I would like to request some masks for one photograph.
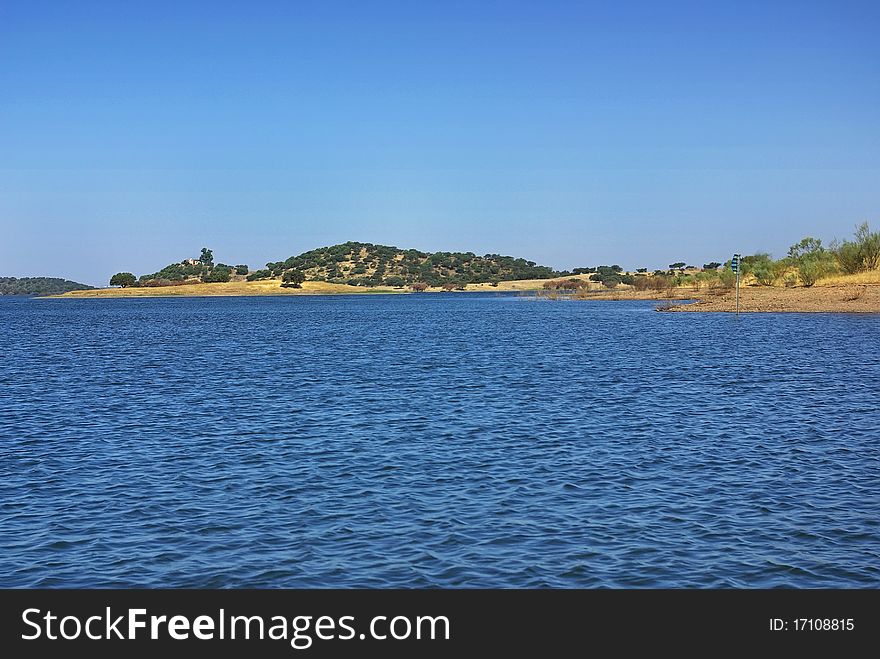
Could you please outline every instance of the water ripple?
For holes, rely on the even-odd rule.
[[[451,295],[387,297],[0,301],[0,586],[403,587],[880,587],[879,319],[875,316],[659,314],[641,302],[541,303],[511,296]]]

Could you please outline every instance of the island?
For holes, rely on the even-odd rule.
[[[203,247],[199,256],[172,263],[155,272],[138,276],[126,271],[110,277],[111,288],[72,290],[60,296],[66,298],[108,297],[387,294],[496,291],[521,293],[545,300],[656,300],[658,310],[693,312],[707,311],[728,312],[737,310],[736,275],[731,261],[710,261],[698,267],[679,260],[662,269],[637,268],[629,271],[618,265],[598,265],[559,270],[522,258],[493,254],[477,255],[472,252],[429,252],[361,242],[350,242],[314,249],[253,271],[246,265],[215,263],[212,250]],[[872,232],[867,222],[857,227],[852,239],[824,246],[819,238],[807,237],[791,246],[785,258],[773,259],[769,253],[748,254],[739,260],[739,312],[880,312],[880,232]]]
[[[49,277],[0,277],[0,295],[44,296],[49,295],[57,295],[72,291],[95,290],[92,286],[61,278]]]

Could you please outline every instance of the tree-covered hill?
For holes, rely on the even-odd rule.
[[[22,278],[10,277],[0,277],[0,295],[54,295],[76,290],[91,290],[95,287],[60,278],[42,277],[26,277]]]
[[[430,285],[478,283],[528,279],[545,279],[565,274],[521,258],[491,254],[480,256],[470,252],[423,252],[412,249],[406,250],[395,247],[356,242],[347,243],[315,249],[279,262],[268,263],[266,269],[251,273],[247,279],[253,280],[284,276],[288,273],[300,273],[307,280],[365,286],[403,286],[422,281]]]
[[[228,282],[235,277],[242,277],[248,273],[248,265],[237,265],[233,266],[221,263],[214,264],[213,251],[207,248],[202,248],[200,256],[196,258],[189,258],[177,263],[170,264],[155,273],[145,274],[138,277],[129,272],[123,272],[113,275],[109,282],[111,286],[131,287],[136,286],[165,286],[190,283]]]

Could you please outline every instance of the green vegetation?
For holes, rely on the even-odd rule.
[[[387,286],[400,289],[408,286],[415,291],[441,287],[445,290],[465,290],[468,284],[487,283],[494,287],[503,281],[535,279],[551,280],[573,275],[589,275],[589,280],[611,289],[623,284],[632,286],[637,290],[668,290],[687,285],[697,292],[704,287],[721,291],[732,288],[736,279],[729,262],[708,261],[699,269],[682,261],[670,263],[667,270],[656,270],[650,275],[647,268],[638,268],[635,275],[627,273],[618,265],[574,268],[571,272],[555,270],[524,259],[496,254],[477,255],[471,252],[428,252],[360,242],[348,242],[305,252],[282,261],[267,263],[264,269],[250,271],[247,265],[214,264],[213,250],[203,247],[198,258],[187,259],[138,278],[125,271],[111,277],[110,286],[164,286],[188,283],[228,282],[234,279],[251,281],[279,279],[282,287],[300,288],[306,280],[365,287]],[[852,240],[833,242],[827,249],[819,239],[808,236],[792,246],[784,259],[774,260],[770,254],[761,252],[741,257],[741,273],[749,282],[759,285],[812,286],[819,280],[840,271],[850,274],[880,268],[880,232],[872,232],[866,222],[857,227]],[[565,285],[556,282],[548,290],[566,289]],[[79,288],[88,288],[80,284],[70,283]]]
[[[215,265],[213,251],[207,248],[202,248],[200,255],[197,259],[186,259],[178,263],[171,264],[154,273],[142,275],[133,284],[125,276],[131,273],[119,273],[112,278],[110,284],[124,286],[144,286],[149,287],[173,285],[221,282],[229,282],[233,276],[244,276],[248,274],[249,270],[247,265],[240,265],[232,266],[221,263]]]
[[[137,280],[133,274],[128,272],[121,272],[112,276],[109,282],[109,286],[119,286],[124,288],[134,286],[137,284]]]
[[[26,277],[22,278],[10,277],[0,277],[0,295],[54,295],[76,290],[91,290],[95,287],[61,278],[41,277]]]
[[[218,264],[218,265],[211,267],[206,274],[202,276],[201,280],[205,283],[227,282],[230,281],[233,269],[229,266],[224,264]]]
[[[618,265],[607,266],[602,265],[595,268],[595,273],[590,276],[590,281],[598,282],[608,288],[613,288],[622,283],[630,285],[634,284],[634,277],[627,274],[623,274],[623,269]]]
[[[282,286],[285,287],[301,288],[301,284],[305,281],[305,276],[300,270],[287,270],[282,277]]]
[[[469,283],[496,283],[500,281],[531,279],[546,279],[564,274],[524,259],[494,254],[479,256],[470,252],[440,252],[430,253],[368,243],[349,242],[315,249],[279,262],[270,262],[253,280],[282,276],[291,271],[301,272],[306,280],[324,281],[360,286],[404,286],[422,282],[435,288],[450,283],[456,288],[462,288]]]
[[[880,265],[880,232],[871,232],[867,221],[857,227],[852,241],[844,241],[837,246],[835,251],[838,263],[843,272],[850,274],[877,269]]]
[[[812,286],[820,279],[836,272],[837,268],[837,260],[834,252],[825,249],[822,245],[821,239],[807,237],[790,247],[788,258],[788,263],[797,267],[798,274],[802,284],[806,287]]]

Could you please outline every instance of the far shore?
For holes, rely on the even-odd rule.
[[[809,287],[758,286],[748,282],[740,287],[740,313],[769,312],[785,312],[880,313],[880,270],[856,275],[832,277]],[[190,284],[177,286],[114,288],[74,291],[52,297],[58,299],[254,296],[318,295],[413,294],[409,288],[375,287],[371,288],[311,281],[304,282],[301,288],[286,288],[276,279],[272,280]],[[637,291],[622,285],[610,291],[596,284],[576,295],[546,293],[543,288],[547,280],[502,281],[496,286],[485,284],[469,284],[462,292],[517,292],[555,299],[588,300],[655,300],[660,310],[680,312],[734,312],[736,308],[735,290],[694,290],[688,286],[660,291]],[[426,293],[445,292],[440,288],[429,288]]]

